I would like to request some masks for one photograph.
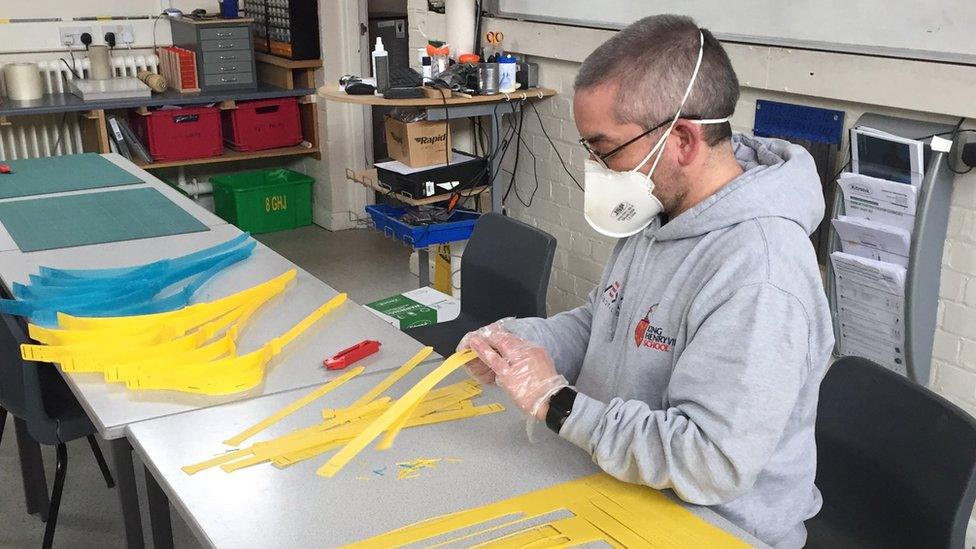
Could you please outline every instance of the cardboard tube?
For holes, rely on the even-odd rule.
[[[37,63],[9,63],[4,66],[4,74],[8,98],[12,100],[33,100],[40,99],[44,92],[39,69]]]

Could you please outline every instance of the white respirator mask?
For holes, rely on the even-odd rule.
[[[624,172],[612,170],[601,160],[587,159],[584,163],[584,217],[594,230],[604,235],[616,238],[624,238],[635,234],[645,229],[663,209],[663,205],[653,193],[655,186],[652,176],[663,154],[667,140],[682,111],[697,78],[702,60],[704,40],[700,31],[700,47],[694,70],[678,109],[663,135],[641,162],[632,170]],[[689,121],[700,125],[725,123],[729,120],[725,118]],[[654,160],[649,173],[645,175],[639,171],[653,156]]]

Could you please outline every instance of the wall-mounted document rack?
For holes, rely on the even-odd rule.
[[[855,334],[863,325],[868,332],[858,332],[863,344],[872,348],[887,347],[878,351],[882,356],[865,356],[924,385],[928,385],[933,342],[936,325],[942,261],[949,213],[953,174],[948,165],[950,153],[939,146],[933,149],[931,136],[940,135],[947,139],[952,139],[953,126],[867,113],[858,119],[855,128],[870,128],[905,138],[924,141],[923,172],[919,185],[910,191],[917,196],[915,205],[907,265],[904,271],[884,267],[894,264],[877,261],[827,262],[827,290],[836,338],[835,355],[854,354],[845,351],[845,341],[852,341],[845,329],[853,317],[861,325],[849,330]],[[831,218],[847,214],[842,187],[837,186]],[[836,230],[831,228],[828,243],[830,253],[840,252],[843,244]],[[870,192],[865,192],[862,203],[872,207]],[[903,274],[900,281],[888,274]]]

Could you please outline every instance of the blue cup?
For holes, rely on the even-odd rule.
[[[239,17],[239,0],[220,0],[220,9],[221,17],[229,19]]]

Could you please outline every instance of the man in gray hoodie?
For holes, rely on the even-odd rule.
[[[819,388],[833,344],[833,332],[815,254],[808,237],[825,215],[821,187],[812,157],[801,147],[779,140],[733,136],[727,120],[738,100],[738,82],[721,43],[687,17],[657,16],[640,20],[618,33],[583,62],[575,83],[574,117],[591,159],[587,162],[584,214],[596,231],[620,237],[600,282],[582,306],[547,319],[533,318],[502,322],[467,335],[460,346],[475,349],[481,359],[468,367],[474,376],[505,388],[519,406],[589,454],[604,471],[622,480],[671,491],[687,502],[708,506],[767,543],[779,547],[802,547],[807,537],[803,522],[818,513],[822,499],[814,484],[816,454],[814,432]]]

